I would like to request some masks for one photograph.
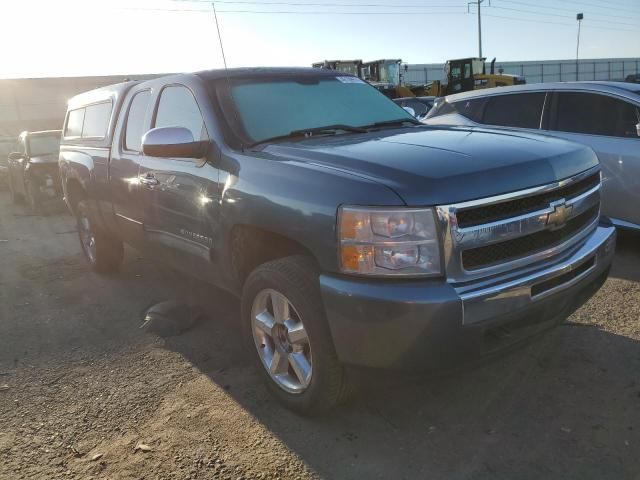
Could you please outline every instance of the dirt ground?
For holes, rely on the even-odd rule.
[[[233,298],[182,276],[129,249],[121,273],[104,277],[89,271],[80,252],[73,221],[63,210],[46,216],[29,216],[22,207],[11,206],[5,192],[0,194],[0,479],[273,479],[551,479],[640,479],[640,236],[622,236],[612,275],[600,292],[565,324],[519,351],[472,370],[447,376],[380,385],[368,378],[354,401],[323,418],[301,418],[280,408],[266,392],[241,345],[238,322],[238,303]],[[139,329],[147,306],[167,298],[201,303],[207,320],[178,337],[162,338]]]

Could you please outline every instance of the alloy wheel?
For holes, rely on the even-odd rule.
[[[265,369],[273,381],[281,388],[289,393],[298,394],[303,392],[309,387],[313,372],[313,362],[309,338],[302,319],[289,299],[281,293],[272,289],[265,289],[257,294],[252,305],[251,320],[253,337],[257,352]]]

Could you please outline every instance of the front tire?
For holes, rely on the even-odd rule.
[[[337,358],[329,328],[326,320],[318,286],[318,275],[314,263],[310,258],[302,256],[292,256],[263,264],[251,273],[244,286],[242,296],[242,317],[247,345],[254,353],[258,368],[270,391],[288,408],[301,414],[316,414],[327,410],[348,399],[351,391],[344,369]]]
[[[86,200],[83,200],[77,203],[76,213],[77,225],[79,237],[83,252],[94,270],[101,273],[109,273],[117,271],[123,261],[124,255],[124,247],[122,241],[108,234],[100,229],[92,220]]]

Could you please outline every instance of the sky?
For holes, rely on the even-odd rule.
[[[223,67],[223,62],[211,2],[203,0],[0,0],[0,78],[41,77],[184,72]],[[327,59],[363,59],[400,58],[407,63],[442,63],[447,59],[478,55],[477,7],[461,0],[218,0],[215,5],[228,66],[305,66]],[[581,29],[580,58],[640,57],[640,0],[484,0],[482,7],[483,55],[500,61],[572,59],[576,54],[577,29],[576,12],[584,13]]]

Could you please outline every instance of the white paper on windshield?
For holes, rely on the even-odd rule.
[[[340,82],[345,83],[360,84],[365,83],[360,78],[351,76],[339,76],[335,78]]]

